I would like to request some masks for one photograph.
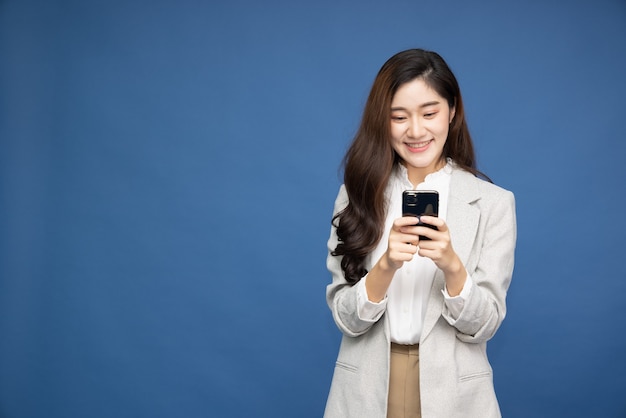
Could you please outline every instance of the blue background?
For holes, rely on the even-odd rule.
[[[625,170],[626,156],[626,4],[623,0],[569,1],[316,1],[4,1],[0,1],[0,412],[2,418],[49,417],[321,417],[340,339],[325,303],[325,255],[333,202],[341,180],[340,160],[358,125],[361,111],[375,74],[388,57],[405,48],[422,47],[441,52],[459,78],[481,168],[498,184],[516,193],[519,229],[516,269],[508,300],[509,316],[488,348],[504,417],[626,417],[626,363]]]

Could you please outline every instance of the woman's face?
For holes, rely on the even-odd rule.
[[[425,83],[420,77],[400,86],[392,99],[391,108],[391,127],[392,147],[401,158],[408,171],[409,179],[414,185],[421,183],[427,175],[440,169],[445,163],[442,157],[443,149],[448,136],[449,126],[454,116],[454,108],[450,108],[447,101]]]

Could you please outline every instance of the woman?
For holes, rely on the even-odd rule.
[[[500,412],[493,385],[492,371],[486,355],[486,342],[495,334],[506,313],[505,297],[512,276],[516,235],[515,205],[512,193],[480,179],[457,80],[443,59],[435,52],[413,49],[396,54],[385,63],[376,77],[365,107],[361,125],[344,159],[345,169],[344,180],[335,203],[327,263],[333,281],[327,288],[327,300],[335,321],[343,335],[325,412],[327,418],[400,417],[500,417]],[[435,227],[418,226],[416,217],[402,217],[402,192],[407,189],[436,190],[439,194],[439,216],[421,216],[421,222]]]

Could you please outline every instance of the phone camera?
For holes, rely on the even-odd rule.
[[[413,205],[417,204],[418,200],[418,198],[416,194],[409,194],[407,197],[406,202]]]

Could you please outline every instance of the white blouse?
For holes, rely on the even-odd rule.
[[[367,274],[357,285],[357,306],[360,319],[373,322],[378,321],[386,310],[389,321],[391,341],[400,344],[417,344],[420,340],[428,299],[437,267],[431,259],[416,254],[412,260],[403,264],[396,272],[387,292],[385,299],[378,303],[371,302],[368,298],[365,285]],[[421,190],[436,190],[439,194],[439,217],[446,220],[449,189],[453,161],[449,161],[442,169],[427,176],[424,182],[415,187],[409,180],[406,168],[398,163],[391,177],[386,191],[388,205],[384,231],[379,244],[371,254],[367,264],[370,270],[387,250],[389,233],[394,220],[402,216],[402,194],[404,190],[414,189]],[[454,318],[458,317],[463,307],[472,285],[471,278],[468,273],[466,282],[460,296],[450,297],[446,289],[442,289],[445,302]]]

